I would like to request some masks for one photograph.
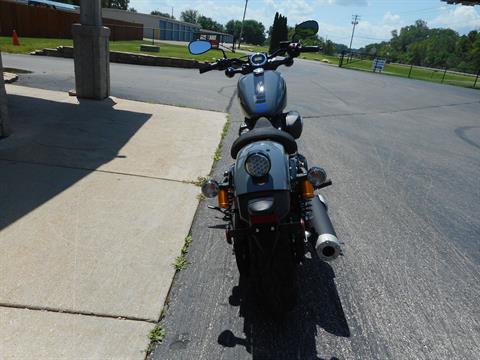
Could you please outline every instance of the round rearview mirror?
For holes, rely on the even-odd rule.
[[[295,28],[295,29],[294,39],[305,39],[313,36],[317,34],[319,29],[319,26],[316,20],[309,20],[298,24]]]
[[[212,48],[210,41],[204,40],[194,40],[189,43],[188,48],[190,53],[194,55],[196,55],[204,53],[208,51]]]

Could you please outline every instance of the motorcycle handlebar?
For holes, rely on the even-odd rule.
[[[200,75],[201,74],[202,74],[209,71],[216,69],[218,65],[218,62],[213,62],[215,63],[208,63],[203,66],[204,67],[199,68]]]
[[[274,70],[281,65],[285,65],[289,66],[293,64],[293,58],[297,57],[302,52],[319,52],[321,48],[318,46],[300,46],[296,43],[291,43],[293,49],[283,48],[279,49],[269,56],[269,67]],[[239,72],[243,74],[248,73],[248,62],[238,59],[229,59],[225,58],[212,63],[205,63],[199,70],[200,74],[213,70],[225,70],[225,74],[229,77],[232,77]],[[287,57],[281,60],[274,60],[274,57],[285,53],[286,52],[288,53]],[[237,66],[238,64],[242,68],[234,68],[231,66]]]
[[[318,52],[320,51],[320,47],[318,46],[302,46],[300,50],[302,52]]]

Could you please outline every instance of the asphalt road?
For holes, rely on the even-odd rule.
[[[340,239],[344,242],[345,256],[333,263],[326,264],[313,257],[300,268],[301,294],[296,310],[281,320],[272,320],[256,310],[250,297],[240,287],[231,248],[224,240],[223,231],[214,227],[221,223],[203,202],[198,209],[192,228],[193,241],[188,256],[189,266],[178,274],[172,287],[163,323],[168,335],[151,355],[152,359],[473,359],[479,359],[480,344],[480,91],[341,69],[304,61],[282,70],[289,87],[289,109],[297,109],[306,117],[304,133],[299,143],[299,150],[309,159],[309,163],[324,166],[335,185],[322,192],[327,198],[332,219]],[[210,73],[200,76],[196,71],[127,66],[112,64],[112,94],[121,97],[183,105],[231,112],[233,122],[223,148],[223,157],[214,168],[218,177],[231,161],[228,154],[241,117],[238,105],[234,100],[235,81],[227,79],[220,73]],[[19,84],[68,90],[73,87],[72,64],[70,60],[43,58],[35,62],[26,57],[4,55],[5,66],[29,68],[35,72],[20,79]]]

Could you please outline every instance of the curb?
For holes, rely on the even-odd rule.
[[[14,73],[6,72],[3,73],[4,82],[8,84],[10,84],[18,80],[18,75]]]
[[[197,69],[200,67],[200,63],[195,60],[183,59],[140,54],[127,52],[110,51],[110,62],[129,64],[154,66],[171,67],[182,68]],[[42,50],[37,50],[31,53],[31,55],[70,58],[74,57],[73,47],[67,46],[61,46],[54,49],[47,48]]]

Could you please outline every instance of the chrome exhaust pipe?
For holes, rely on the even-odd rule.
[[[311,224],[315,231],[317,237],[315,241],[315,249],[320,259],[324,261],[332,261],[342,254],[342,250],[334,229],[327,212],[327,206],[324,198],[320,194],[312,200],[312,215]]]
[[[326,261],[330,261],[334,260],[342,253],[339,241],[338,241],[337,237],[332,234],[323,234],[318,236],[315,247],[317,254],[321,260]]]

